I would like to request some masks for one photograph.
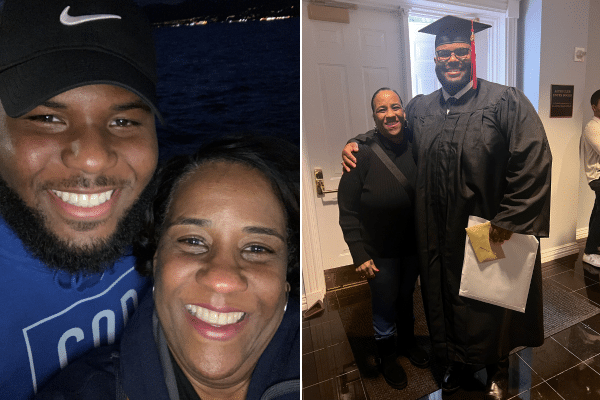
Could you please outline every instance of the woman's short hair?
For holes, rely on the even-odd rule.
[[[270,182],[274,192],[281,202],[285,211],[288,239],[288,251],[287,280],[291,286],[291,294],[299,298],[300,282],[300,207],[299,203],[300,193],[300,175],[299,170],[300,160],[298,147],[287,141],[275,137],[253,136],[227,136],[201,146],[195,153],[176,156],[159,168],[155,177],[157,188],[156,196],[151,208],[146,215],[145,228],[134,246],[137,262],[136,268],[140,274],[147,276],[152,275],[152,261],[161,236],[165,217],[172,199],[172,195],[182,179],[206,162],[221,161],[244,164],[261,172]]]
[[[378,89],[377,89],[373,95],[371,101],[371,107],[373,112],[375,112],[375,109],[374,100],[378,93],[382,91],[391,91],[395,93],[398,97],[400,101],[400,105],[403,107],[402,99],[401,97],[396,90],[387,87],[383,87]]]

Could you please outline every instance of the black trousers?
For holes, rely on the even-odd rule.
[[[600,254],[600,179],[592,181],[589,184],[592,190],[594,190],[596,196],[595,201],[589,222],[589,227],[588,236],[584,252],[587,254]]]

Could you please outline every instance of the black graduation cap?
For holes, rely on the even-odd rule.
[[[473,27],[473,33],[479,32],[491,27],[490,25],[449,15],[434,22],[419,30],[419,32],[436,35],[435,45],[436,49],[439,45],[451,43],[464,43],[471,44],[471,27]]]
[[[473,88],[477,89],[476,66],[476,58],[475,51],[474,34],[491,27],[490,25],[470,20],[448,15],[434,22],[419,30],[419,32],[436,35],[435,43],[435,47],[445,44],[458,43],[463,43],[470,44],[471,48],[471,61]]]

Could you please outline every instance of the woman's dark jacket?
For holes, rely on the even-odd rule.
[[[416,247],[413,197],[372,149],[372,142],[376,142],[414,188],[416,177],[416,169],[407,133],[402,143],[397,144],[384,137],[377,131],[368,131],[365,136],[366,143],[359,144],[359,151],[354,154],[357,159],[356,168],[343,174],[338,187],[339,223],[353,259],[354,264],[358,266],[375,257],[384,258],[396,258],[416,255]]]
[[[126,327],[120,343],[95,349],[60,372],[38,395],[35,399],[70,400],[108,400],[112,399],[147,400],[170,400],[169,393],[154,332],[157,325],[156,317],[153,324],[154,304],[152,294],[148,292]],[[247,400],[297,400],[300,396],[299,386],[300,372],[300,357],[299,300],[290,296],[287,308],[280,326],[259,360],[252,376],[247,395]],[[171,390],[174,383],[171,380]]]

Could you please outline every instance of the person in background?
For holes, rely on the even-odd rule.
[[[147,221],[148,229],[137,244],[140,273],[153,276],[154,288],[145,297],[125,330],[121,343],[96,349],[66,368],[44,388],[37,399],[127,399],[131,400],[228,399],[260,399],[297,400],[300,395],[299,225],[299,152],[296,146],[275,138],[247,138],[224,138],[203,147],[193,155],[176,157],[159,170],[159,190]]]
[[[584,170],[590,187],[595,193],[596,197],[590,218],[588,235],[582,261],[595,267],[600,268],[600,164],[600,90],[598,90],[591,95],[591,107],[594,114],[593,118],[588,122],[583,131],[580,141],[580,152],[584,165]]]
[[[400,96],[390,88],[381,88],[373,94],[371,106],[376,127],[365,144],[359,146],[357,168],[343,174],[338,189],[338,199],[341,227],[357,270],[367,276],[371,292],[373,327],[381,371],[387,383],[395,389],[404,389],[408,383],[407,375],[397,360],[398,355],[406,355],[415,366],[425,369],[429,364],[429,356],[417,344],[414,333],[413,294],[418,274],[414,219],[414,185],[416,177],[416,168],[410,149],[410,143],[405,126],[405,115]],[[390,170],[389,163],[393,164],[394,171]]]
[[[519,89],[489,82],[475,77],[474,33],[487,29],[489,25],[446,15],[420,31],[435,35],[435,69],[442,88],[428,95],[418,95],[410,101],[406,108],[408,127],[414,136],[413,151],[417,165],[416,196],[417,239],[420,259],[422,292],[434,354],[448,365],[441,385],[444,393],[454,393],[473,376],[473,371],[485,366],[488,373],[484,397],[488,399],[505,399],[508,395],[509,352],[518,346],[540,346],[544,340],[541,265],[539,247],[530,285],[525,312],[519,312],[459,296],[467,227],[469,216],[477,216],[491,221],[490,240],[501,243],[510,238],[513,232],[545,237],[549,234],[550,205],[551,153],[542,123],[531,103]],[[358,146],[351,142],[344,148],[343,157],[347,169],[355,165],[353,153]]]
[[[157,112],[155,53],[151,27],[139,8],[131,0],[4,0],[0,21],[0,261],[3,273],[0,281],[1,321],[0,399],[28,400],[49,378],[95,346],[116,342],[138,303],[150,286],[147,281],[134,270],[135,259],[131,254],[131,241],[140,231],[145,211],[152,199],[151,181],[158,161],[158,147],[155,126]]]

